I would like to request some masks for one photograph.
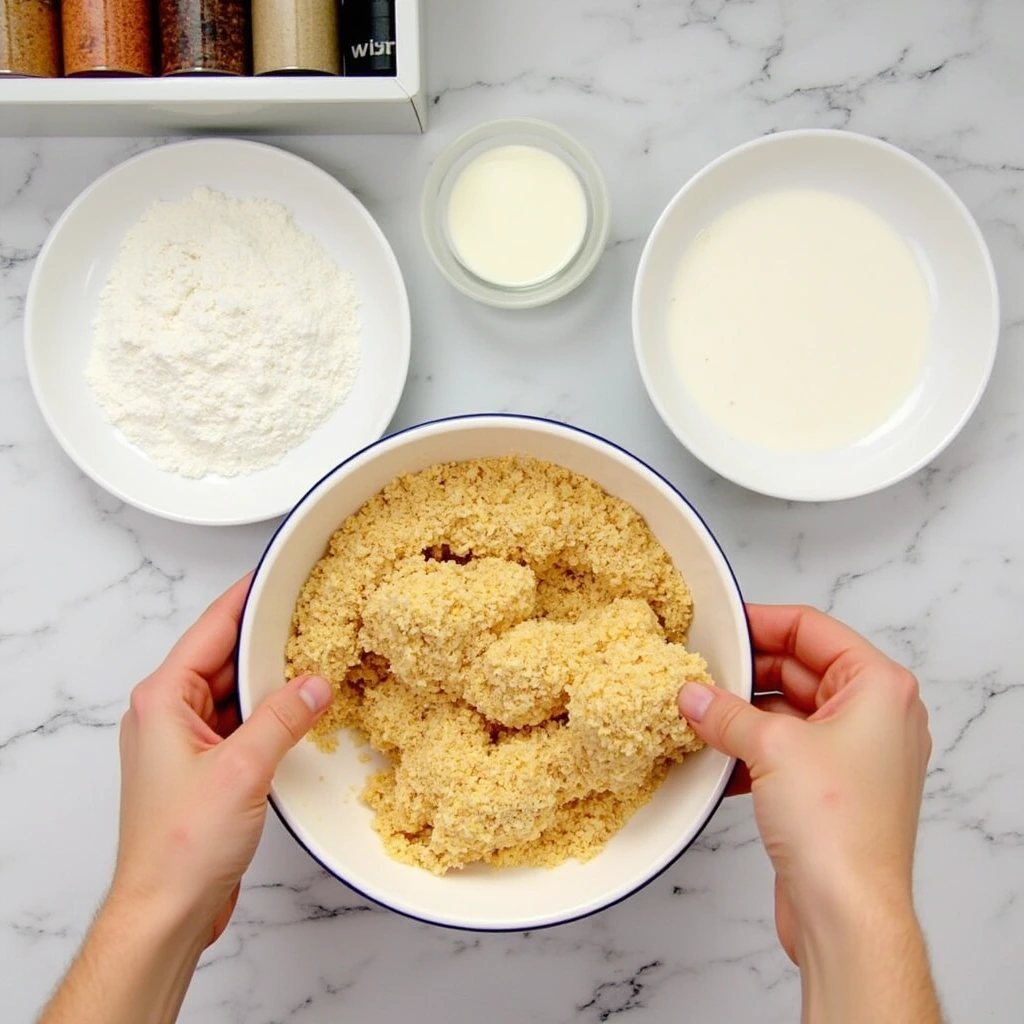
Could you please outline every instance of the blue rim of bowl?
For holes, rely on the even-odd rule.
[[[672,482],[648,463],[617,443],[584,428],[549,418],[515,413],[475,413],[449,416],[424,421],[380,438],[349,456],[317,480],[288,512],[266,544],[255,567],[241,612],[233,660],[236,680],[234,699],[239,721],[243,720],[238,680],[241,632],[253,587],[264,562],[280,532],[313,491],[342,467],[383,442],[433,425],[456,422],[470,422],[482,419],[508,419],[559,426],[607,445],[638,463],[669,487],[696,516],[720,554],[729,573],[743,609],[747,632],[750,666],[751,692],[747,699],[752,701],[754,684],[754,648],[741,587],[731,563],[703,516]],[[329,875],[369,902],[408,919],[449,930],[493,934],[540,931],[583,920],[605,911],[636,895],[672,867],[702,834],[720,807],[736,774],[739,762],[732,758],[733,763],[722,791],[689,841],[664,865],[631,890],[600,906],[583,913],[538,925],[493,928],[446,923],[407,912],[369,895],[336,872],[313,853],[289,822],[272,794],[268,795],[268,802],[281,824],[308,856]]]

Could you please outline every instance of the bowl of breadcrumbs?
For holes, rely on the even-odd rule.
[[[605,908],[637,891],[671,864],[694,840],[720,803],[734,763],[702,744],[676,710],[676,694],[684,679],[713,681],[749,700],[753,686],[751,649],[740,590],[721,549],[696,511],[665,479],[629,453],[583,430],[529,417],[486,415],[430,422],[379,441],[333,470],[302,499],[271,540],[254,577],[242,619],[238,652],[238,680],[242,717],[286,678],[313,672],[331,681],[335,701],[314,729],[282,762],[271,791],[272,804],[297,841],[331,873],[369,898],[417,919],[460,928],[520,931],[569,921]]]

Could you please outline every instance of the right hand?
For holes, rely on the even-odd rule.
[[[776,872],[776,924],[781,942],[793,961],[799,963],[806,931],[826,917],[878,906],[912,916],[911,874],[918,820],[931,741],[916,678],[845,625],[812,608],[750,605],[747,609],[755,650],[755,675],[759,690],[779,690],[785,695],[754,706],[725,691],[696,683],[685,683],[679,695],[680,710],[700,736],[712,746],[746,763],[758,827]]]

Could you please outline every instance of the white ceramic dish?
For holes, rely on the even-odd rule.
[[[841,130],[801,130],[765,136],[728,152],[695,175],[672,200],[655,225],[641,257],[634,289],[632,315],[635,352],[646,388],[663,421],[690,452],[722,476],[755,491],[786,499],[816,501],[846,498],[875,491],[901,480],[930,462],[964,426],[984,391],[996,355],[999,327],[997,286],[991,260],[979,229],[960,199],[936,173],[907,153],[885,142]],[[869,436],[845,447],[805,454],[777,452],[734,438],[690,400],[673,366],[665,321],[674,272],[695,236],[729,208],[759,194],[785,188],[811,188],[835,192],[868,206],[907,241],[920,265],[931,296],[931,324],[925,368],[918,385],[889,420]]]
[[[122,163],[90,185],[67,209],[52,230],[38,258],[28,292],[25,319],[26,356],[31,384],[45,419],[63,448],[87,475],[121,499],[154,514],[184,522],[221,525],[259,521],[284,514],[324,472],[383,433],[400,399],[407,373],[410,345],[410,318],[406,291],[398,264],[382,232],[358,200],[334,178],[307,161],[272,146],[238,140],[209,138],[156,148]],[[345,403],[314,434],[274,466],[248,476],[191,480],[163,471],[130,444],[106,420],[84,379],[99,296],[124,235],[155,199],[181,200],[203,185],[236,197],[266,197],[291,209],[298,227],[316,238],[342,268],[352,273],[361,302],[361,360],[358,377]]]
[[[698,514],[669,483],[632,455],[594,435],[550,421],[496,415],[458,418],[428,423],[380,441],[335,469],[305,496],[275,534],[256,571],[242,618],[237,659],[239,696],[243,718],[282,682],[286,641],[297,595],[334,528],[395,476],[445,461],[518,453],[550,460],[584,474],[636,508],[683,572],[694,594],[695,616],[689,641],[706,657],[718,683],[749,700],[752,689],[751,647],[740,591],[723,553]],[[408,916],[447,926],[491,931],[530,929],[563,922],[595,912],[635,892],[673,862],[697,836],[719,804],[734,763],[710,748],[676,766],[657,793],[595,859],[585,864],[569,862],[555,869],[469,869],[440,878],[388,858],[371,826],[371,812],[357,800],[365,777],[379,765],[361,763],[355,745],[343,737],[337,752],[327,755],[305,741],[287,755],[274,779],[271,803],[293,835],[327,870],[364,895]]]

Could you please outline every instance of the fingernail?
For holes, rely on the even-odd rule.
[[[331,702],[333,694],[330,684],[320,676],[311,676],[303,681],[298,690],[299,695],[313,713],[317,713],[325,709]]]
[[[713,691],[706,685],[687,681],[680,690],[677,699],[678,707],[681,714],[688,719],[695,722],[700,722],[703,718],[707,709],[714,697]]]

